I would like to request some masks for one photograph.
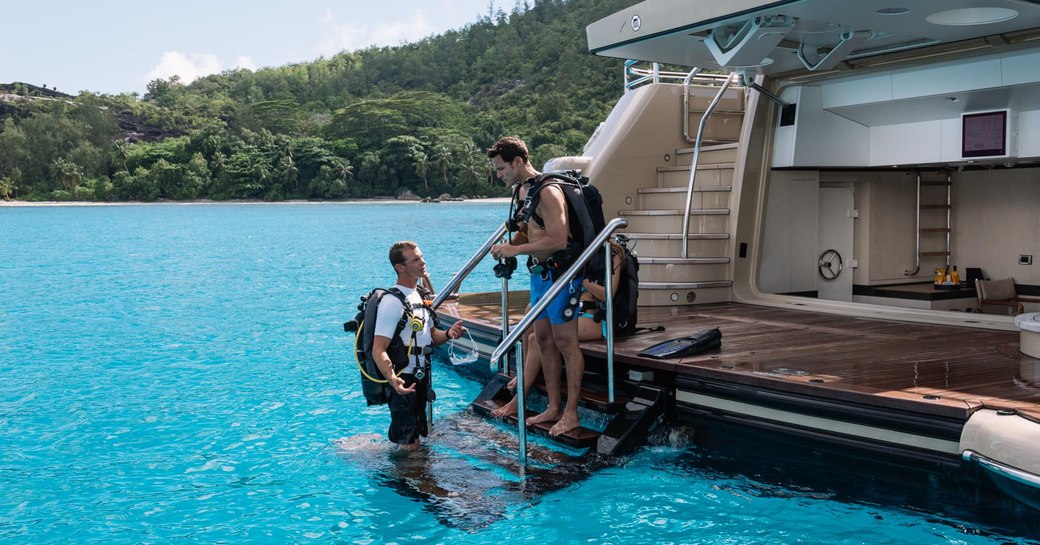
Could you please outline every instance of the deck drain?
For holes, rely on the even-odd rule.
[[[938,400],[942,398],[940,396],[932,395],[926,395],[922,397],[927,400]]]
[[[823,379],[817,378],[816,378],[809,379],[809,382],[814,383],[823,383],[824,381]]]

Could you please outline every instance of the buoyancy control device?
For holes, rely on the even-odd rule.
[[[362,388],[364,396],[368,405],[387,404],[390,387],[377,366],[372,353],[379,305],[381,300],[388,294],[398,298],[405,310],[396,326],[387,351],[397,373],[407,366],[409,356],[417,355],[417,350],[421,350],[427,365],[429,361],[430,347],[411,347],[405,344],[400,336],[405,327],[410,327],[415,332],[423,327],[421,321],[417,320],[412,306],[408,303],[404,294],[395,287],[390,289],[376,288],[361,298],[355,318],[343,324],[345,331],[355,333],[355,355],[361,375]],[[422,306],[428,309],[428,314],[434,322],[432,327],[437,328],[437,316],[426,302],[430,300],[432,295],[420,284],[417,288],[424,303]],[[415,376],[420,380],[423,378],[418,371]]]
[[[540,227],[544,228],[544,221],[535,212],[541,197],[541,190],[551,185],[558,187],[562,192],[566,200],[569,231],[567,248],[554,253],[550,259],[551,268],[560,272],[567,269],[605,227],[602,196],[597,188],[591,184],[588,178],[581,175],[580,171],[571,171],[543,173],[525,183],[529,185],[526,197],[522,205],[518,205],[519,185],[514,192],[513,202],[516,212],[511,215],[509,225],[511,231],[515,231],[519,222],[528,222],[532,220]],[[593,275],[597,268],[602,276],[602,264],[592,260],[587,266]]]

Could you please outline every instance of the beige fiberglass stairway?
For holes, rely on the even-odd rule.
[[[657,167],[657,186],[637,189],[638,201],[631,203],[639,207],[618,211],[629,223],[626,233],[636,244],[640,265],[640,288],[639,305],[644,306],[665,306],[728,301],[731,286],[730,197],[744,109],[744,89],[730,87],[706,122],[699,156],[690,213],[687,257],[682,257],[682,241],[684,210],[694,148],[683,148],[665,156],[667,163]],[[700,118],[719,87],[693,85],[689,109],[690,140],[694,140]]]

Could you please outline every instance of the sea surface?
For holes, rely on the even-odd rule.
[[[390,418],[385,407],[366,407],[349,337],[341,329],[364,292],[394,283],[386,252],[396,240],[413,239],[423,248],[434,284],[443,285],[502,221],[507,205],[482,203],[352,204],[282,204],[0,207],[0,543],[234,543],[380,544],[385,543],[701,543],[706,544],[851,543],[1022,544],[1031,538],[991,525],[881,502],[860,502],[826,488],[781,485],[728,466],[716,466],[675,430],[627,458],[595,466],[575,465],[545,444],[533,442],[531,468],[522,475],[516,463],[515,431],[471,416],[465,409],[482,386],[442,359],[434,363],[436,425],[422,451],[405,457],[390,451],[384,438]],[[500,284],[483,262],[462,291],[495,290]]]

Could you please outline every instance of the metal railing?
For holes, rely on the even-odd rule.
[[[692,83],[696,79],[700,82],[709,85],[713,85],[728,86],[731,76],[724,74],[702,74],[701,69],[695,67],[688,73],[682,81],[683,89],[683,115],[683,137],[686,142],[691,143],[695,143],[696,139],[690,137],[690,132],[689,128],[691,87]]]
[[[687,75],[687,72],[669,71],[661,71],[659,63],[652,63],[650,68],[644,68],[636,65],[641,61],[629,60],[624,63],[624,91],[627,92],[646,83],[660,83],[663,81],[674,83],[682,82]]]
[[[435,298],[432,304],[432,308],[436,309],[459,288],[462,282],[475,267],[487,254],[492,246],[506,235],[507,228],[504,222],[470,258],[460,271],[456,273],[445,287]],[[508,289],[508,282],[507,278],[502,278],[502,333],[504,337],[509,332]]]
[[[521,465],[526,468],[527,456],[524,400],[525,396],[523,369],[523,348],[519,338],[533,323],[537,317],[563,289],[567,282],[555,282],[537,304],[527,312],[515,328],[510,331],[508,316],[508,281],[503,277],[502,286],[502,323],[503,341],[497,346],[490,359],[491,369],[497,371],[499,367],[498,362],[512,344],[516,352],[516,365],[519,453]],[[615,218],[609,222],[561,278],[574,278],[602,246],[604,250],[605,274],[606,322],[613,325],[613,255],[608,239],[616,230],[627,227],[628,221],[623,218]],[[455,274],[445,287],[435,298],[432,306],[435,310],[456,291],[467,276],[488,253],[493,245],[505,236],[506,227],[503,223],[469,259],[460,271]],[[613,364],[614,354],[614,336],[613,327],[606,327],[608,382],[608,398],[611,403],[615,401]]]
[[[448,297],[458,289],[465,278],[487,254],[495,243],[502,239],[506,232],[506,226],[503,222],[498,228],[470,258],[460,271],[456,273],[445,287],[436,297],[432,305],[434,309],[438,308]]]
[[[688,252],[689,222],[691,211],[692,197],[695,185],[695,181],[705,126],[708,119],[729,87],[734,78],[732,73],[725,81],[702,115],[698,126],[698,130],[695,142],[686,197],[682,227],[682,236],[681,243],[682,253],[681,257],[685,259],[689,257]],[[688,111],[683,117],[688,118]],[[695,74],[691,71],[691,79]],[[684,85],[684,89],[689,87]]]
[[[526,394],[524,384],[522,349],[519,339],[553,300],[569,283],[556,281],[545,294],[525,315],[521,320],[494,350],[490,359],[491,368],[497,371],[499,361],[512,345],[517,349],[516,380],[517,386],[518,432],[520,447],[520,464],[526,467],[526,431],[523,400]],[[604,249],[605,269],[604,285],[606,289],[606,322],[613,325],[612,286],[613,264],[611,249],[608,239],[617,229],[626,227],[629,223],[623,218],[616,218],[610,221],[572,265],[558,278],[569,279],[578,276],[587,262],[602,248]],[[612,404],[615,400],[613,367],[614,351],[614,338],[613,327],[608,325],[606,329],[606,343],[608,386],[608,399]]]

